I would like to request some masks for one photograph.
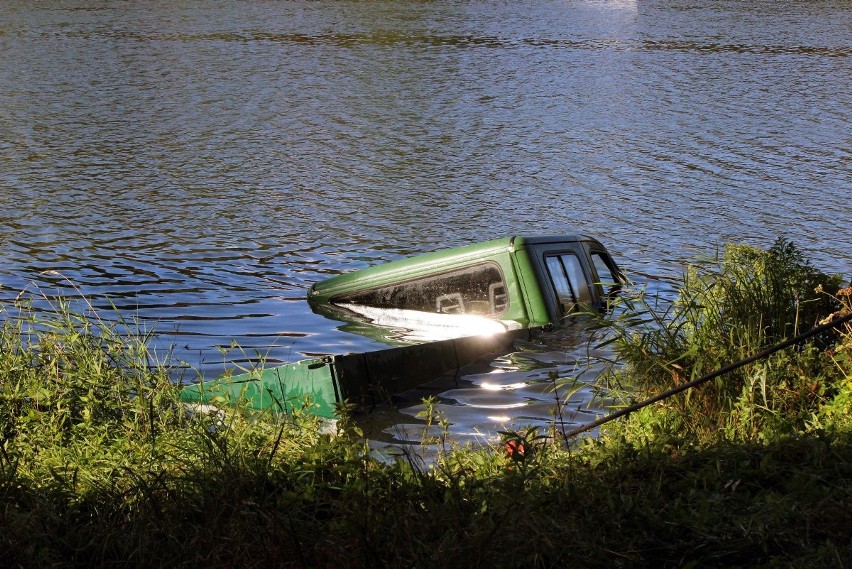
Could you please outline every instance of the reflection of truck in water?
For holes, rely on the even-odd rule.
[[[417,256],[339,275],[312,286],[308,299],[314,311],[344,323],[343,329],[379,338],[395,347],[372,352],[323,357],[188,386],[182,392],[185,401],[198,403],[235,402],[241,400],[250,408],[286,411],[311,401],[313,413],[333,418],[335,404],[347,400],[360,406],[385,400],[390,394],[408,390],[443,374],[457,370],[485,354],[509,350],[514,340],[526,336],[536,329],[555,326],[583,306],[603,310],[608,297],[624,281],[620,271],[605,248],[592,237],[575,235],[546,237],[510,237]]]

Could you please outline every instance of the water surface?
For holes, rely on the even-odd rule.
[[[370,341],[338,330],[336,323],[312,314],[304,301],[308,286],[327,276],[416,253],[512,234],[590,233],[606,244],[629,274],[640,279],[677,275],[686,260],[732,241],[766,247],[781,235],[796,241],[820,269],[852,275],[850,213],[850,34],[852,7],[848,2],[607,1],[431,2],[184,1],[144,2],[10,0],[0,5],[0,291],[7,300],[25,289],[41,294],[87,295],[102,312],[113,302],[123,315],[158,330],[157,350],[187,364],[190,375],[214,376],[234,362],[247,366],[262,357],[272,363],[375,347]],[[495,362],[511,389],[452,392],[443,397],[456,433],[493,432],[507,419],[546,423],[553,394],[542,387],[550,368],[568,376],[576,359],[570,331],[536,346],[541,368],[509,360]]]

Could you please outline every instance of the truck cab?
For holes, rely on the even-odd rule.
[[[623,276],[607,250],[594,238],[580,234],[543,237],[514,236],[400,260],[342,275],[314,284],[307,297],[314,311],[332,318],[401,326],[445,322],[449,328],[453,321],[473,323],[478,319],[500,322],[507,329],[532,328],[556,325],[581,307],[601,309],[623,280]]]

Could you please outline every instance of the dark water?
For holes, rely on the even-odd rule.
[[[272,362],[373,347],[370,341],[338,331],[333,322],[311,314],[303,298],[310,284],[329,275],[410,254],[515,233],[585,232],[601,238],[631,275],[675,276],[684,261],[731,241],[766,246],[781,235],[798,242],[820,269],[852,275],[850,79],[852,4],[845,1],[774,2],[684,1],[193,2],[11,1],[0,3],[0,291],[8,299],[25,289],[39,293],[89,296],[104,311],[107,295],[123,314],[159,331],[158,348],[209,377],[230,360],[248,362],[261,353]],[[529,377],[558,364],[563,375],[573,368],[573,331],[534,347],[544,367],[509,361],[497,364],[521,377],[504,376],[509,389],[449,394],[447,407],[458,432],[493,431],[494,416],[541,420],[550,400]],[[234,342],[243,348],[223,355],[219,349]]]

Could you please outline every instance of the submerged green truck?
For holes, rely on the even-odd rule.
[[[342,322],[346,330],[382,338],[390,347],[378,351],[327,356],[186,386],[182,391],[184,401],[197,404],[243,404],[253,409],[285,412],[308,405],[312,413],[333,419],[337,405],[345,401],[362,406],[386,401],[390,395],[410,389],[447,373],[456,372],[485,354],[508,351],[516,339],[529,337],[535,330],[556,326],[582,307],[604,310],[607,299],[625,279],[603,244],[586,235],[555,236],[513,236],[412,257],[340,275],[313,285],[307,297],[313,311]]]

